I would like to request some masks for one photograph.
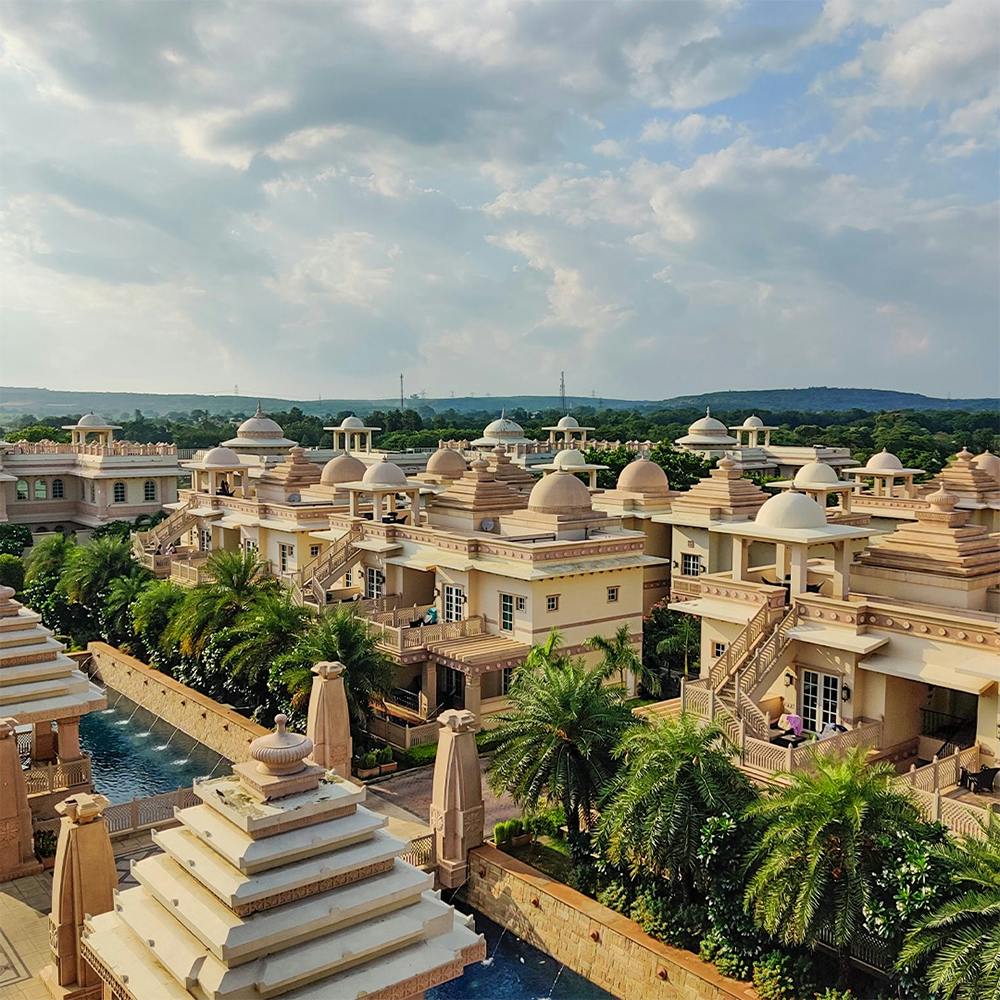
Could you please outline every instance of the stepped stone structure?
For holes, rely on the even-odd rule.
[[[306,760],[314,750],[311,739],[286,731],[286,717],[278,715],[276,732],[253,741],[250,760],[235,766],[230,776],[196,782],[193,789],[201,804],[176,812],[181,826],[152,835],[163,854],[144,859],[132,867],[138,885],[117,894],[114,910],[87,921],[82,952],[105,984],[105,996],[123,1000],[172,1000],[189,997],[234,1000],[286,997],[290,1000],[403,1000],[421,997],[426,989],[462,975],[464,966],[485,957],[485,941],[473,930],[472,919],[458,913],[432,890],[432,877],[399,859],[407,845],[385,832],[386,819],[364,807],[365,790]]]
[[[440,883],[447,888],[456,888],[465,882],[468,870],[468,851],[483,844],[485,815],[482,793],[482,780],[475,737],[476,719],[474,713],[466,710],[447,710],[439,716],[440,730],[434,770],[430,811],[430,824],[433,830]]]
[[[343,663],[322,661],[314,665],[312,669],[314,676],[308,709],[306,737],[314,744],[310,760],[324,769],[349,778],[352,754],[352,740],[350,734],[350,721],[343,675],[345,668]]]
[[[16,745],[15,731],[16,719],[0,719],[0,882],[36,873],[41,870],[41,865],[34,856],[33,849],[31,815],[24,778]]]
[[[104,796],[83,793],[58,803],[56,810],[62,817],[53,876],[52,907],[49,919],[53,964],[42,969],[41,976],[52,996],[58,1000],[101,1000],[102,981],[80,954],[80,940],[85,918],[109,912],[114,904],[114,891],[117,880],[114,855],[103,813],[110,801]]]
[[[744,478],[735,461],[724,455],[707,477],[702,479],[688,491],[677,495],[671,502],[672,513],[689,513],[715,520],[741,520],[753,517],[770,496],[749,480]]]

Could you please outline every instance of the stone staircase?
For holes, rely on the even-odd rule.
[[[352,526],[348,533],[314,559],[305,565],[291,580],[291,589],[293,597],[299,604],[322,610],[327,602],[327,591],[353,567],[361,557],[361,550],[356,547],[356,543],[363,537],[364,531],[363,526],[357,524]]]
[[[166,546],[178,540],[182,535],[196,524],[198,519],[192,512],[192,502],[173,512],[165,519],[148,530],[134,533],[132,539],[133,551],[137,559],[141,561],[158,546]]]

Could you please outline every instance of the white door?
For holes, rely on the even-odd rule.
[[[447,584],[444,588],[444,622],[453,622],[462,620],[464,611],[464,592],[462,588]]]
[[[383,597],[382,583],[382,579],[380,571],[374,567],[366,567],[366,597],[370,599],[376,599]]]
[[[820,733],[826,724],[839,724],[840,688],[840,677],[809,670],[804,670],[802,684],[802,716],[805,730]]]

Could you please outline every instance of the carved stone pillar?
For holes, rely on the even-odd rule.
[[[31,756],[32,763],[44,763],[54,760],[56,756],[56,740],[51,721],[34,722],[32,735]]]
[[[57,755],[60,762],[67,762],[79,760],[82,756],[79,739],[79,730],[80,722],[79,717],[62,719],[58,722],[57,740]]]
[[[15,732],[16,720],[12,718],[0,719],[0,882],[39,872],[42,867],[34,855],[33,850],[31,815],[24,777],[17,748]]]
[[[342,777],[350,779],[351,773],[352,741],[350,733],[350,720],[343,674],[345,667],[341,662],[321,661],[312,668],[314,676],[309,702],[306,735],[313,743],[312,761],[327,770],[333,770]]]
[[[117,881],[114,856],[103,812],[110,801],[103,795],[82,793],[56,804],[56,811],[62,816],[53,877],[52,908],[49,920],[53,963],[42,970],[41,976],[53,997],[70,1000],[101,997],[101,980],[81,955],[80,938],[85,918],[110,911],[114,904],[114,891]]]
[[[482,780],[475,738],[476,718],[471,712],[464,710],[447,710],[439,716],[440,730],[433,778],[430,822],[434,835],[438,880],[446,888],[456,888],[466,880],[468,866],[467,857],[469,850],[483,844],[485,815],[482,794]]]

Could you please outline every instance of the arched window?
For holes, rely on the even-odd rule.
[[[28,500],[28,485],[26,481],[20,478],[16,483],[16,500]]]
[[[113,485],[113,503],[125,503],[126,499],[126,486],[124,482],[120,481],[116,481]]]
[[[144,500],[147,502],[156,501],[156,485],[155,481],[150,479],[144,482]]]
[[[62,479],[57,478],[52,481],[52,499],[64,499],[64,484]]]
[[[34,498],[37,500],[45,500],[48,496],[48,492],[47,483],[43,480],[36,480],[34,484]]]

